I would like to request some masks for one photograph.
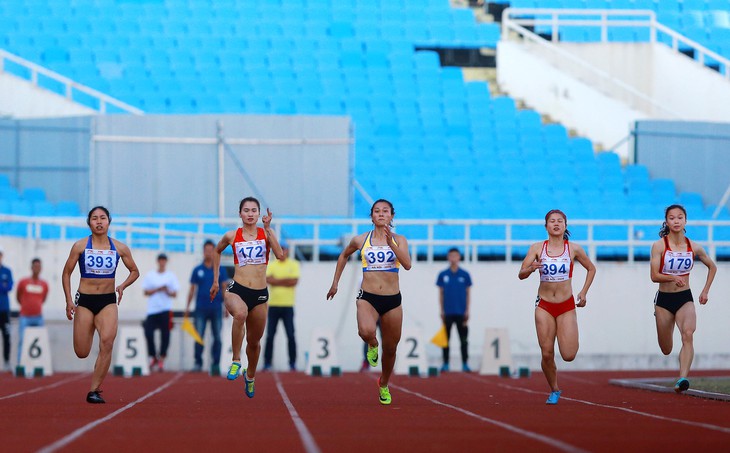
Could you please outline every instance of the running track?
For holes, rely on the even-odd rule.
[[[232,382],[202,374],[168,372],[145,377],[126,378],[109,376],[103,388],[106,405],[89,405],[84,401],[90,378],[89,374],[59,374],[46,378],[20,379],[4,373],[0,378],[0,443],[4,452],[118,452],[175,451],[316,452],[431,451],[650,452],[696,451],[717,452],[730,450],[730,402],[613,386],[608,379],[673,376],[666,372],[560,372],[563,395],[558,406],[546,406],[547,387],[540,372],[522,380],[453,372],[434,378],[395,376],[391,383],[392,406],[381,406],[377,401],[376,373],[348,373],[336,378],[309,377],[302,373],[258,373],[255,399],[248,400],[243,393],[243,379]],[[693,375],[722,375],[728,372],[702,371]]]

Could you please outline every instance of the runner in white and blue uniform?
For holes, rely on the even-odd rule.
[[[108,210],[100,205],[91,209],[87,217],[87,223],[91,231],[91,235],[74,243],[62,272],[62,284],[66,301],[66,314],[68,319],[73,321],[73,339],[74,351],[79,358],[85,358],[89,355],[93,342],[94,330],[99,333],[99,353],[95,363],[90,390],[87,395],[87,403],[105,403],[104,399],[100,396],[100,387],[108,371],[111,362],[113,345],[117,333],[118,317],[118,306],[121,302],[124,290],[139,277],[139,272],[128,247],[124,244],[109,237],[108,233],[111,217]],[[120,258],[129,272],[128,277],[119,285],[115,287],[115,278],[118,263]],[[77,293],[72,298],[71,289],[71,275],[78,262],[80,273],[80,279]]]

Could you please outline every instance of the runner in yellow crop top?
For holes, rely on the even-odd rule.
[[[363,273],[361,288],[356,298],[358,330],[359,335],[368,345],[367,357],[371,366],[376,366],[378,361],[378,341],[376,335],[376,325],[380,319],[382,342],[382,372],[379,380],[380,404],[391,404],[391,399],[388,384],[395,362],[397,346],[400,339],[403,316],[398,271],[400,267],[406,270],[411,269],[411,259],[406,238],[392,232],[392,222],[395,212],[392,203],[381,198],[373,204],[370,215],[375,228],[371,231],[354,237],[339,256],[332,285],[326,296],[328,300],[333,298],[337,292],[339,281],[349,257],[358,250],[361,254]]]

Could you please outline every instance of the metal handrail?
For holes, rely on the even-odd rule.
[[[425,253],[427,262],[433,261],[436,248],[451,247],[462,247],[467,261],[477,261],[479,247],[495,247],[504,248],[506,261],[512,261],[515,248],[526,247],[537,241],[544,240],[546,235],[523,239],[514,239],[515,226],[543,226],[545,221],[529,219],[401,219],[396,221],[396,228],[417,226],[426,227],[426,237],[407,237],[413,255]],[[217,233],[205,233],[205,225],[217,225],[220,231],[239,227],[241,221],[237,218],[200,218],[116,217],[110,229],[112,235],[131,246],[197,254],[205,239],[215,238]],[[333,246],[339,248],[344,247],[352,236],[364,231],[371,225],[370,219],[334,218],[277,218],[273,228],[281,238],[283,228],[294,225],[312,226],[312,234],[307,237],[285,238],[292,248],[312,248],[312,261],[320,261],[320,247]],[[659,228],[660,222],[653,220],[571,220],[570,227],[587,226],[587,238],[573,241],[586,247],[590,256],[595,259],[598,254],[598,247],[627,247],[629,261],[633,261],[636,249],[650,247],[658,237],[650,238],[638,237],[637,227],[649,226]],[[88,229],[83,219],[66,217],[43,217],[8,215],[0,214],[0,225],[18,223],[25,225],[27,239],[43,240],[40,227],[52,225],[60,227],[59,240],[77,240],[78,230],[69,235],[69,228]],[[716,228],[730,228],[730,221],[718,221],[696,220],[690,225],[695,228],[706,228],[706,239],[696,241],[706,247],[710,256],[716,257],[718,247],[730,247],[730,240],[715,240]],[[627,228],[626,237],[618,240],[595,240],[595,228],[606,226],[619,226]],[[479,226],[488,226],[498,228],[504,232],[504,239],[475,239],[473,229]],[[340,238],[321,238],[321,227],[332,225],[348,226]],[[442,226],[457,226],[463,228],[463,234],[454,238],[438,238],[436,228]],[[174,225],[195,224],[194,231],[175,230]],[[144,226],[151,223],[159,227]]]
[[[30,71],[30,82],[33,86],[44,89],[46,89],[38,84],[38,75],[42,75],[50,79],[63,84],[65,93],[61,95],[71,101],[76,102],[73,97],[74,90],[84,93],[98,100],[99,104],[99,113],[107,113],[107,106],[111,105],[116,107],[127,113],[138,115],[145,114],[142,110],[125,103],[105,94],[86,86],[37,64],[24,59],[5,50],[0,49],[0,74],[4,73],[18,77],[18,75],[8,71],[5,67],[5,60],[10,61]],[[61,94],[51,90],[49,91],[59,94]],[[85,105],[86,107],[93,108]]]

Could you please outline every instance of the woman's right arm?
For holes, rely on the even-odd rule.
[[[326,299],[329,300],[333,298],[337,292],[339,280],[350,256],[360,248],[361,242],[365,235],[360,235],[354,237],[341,253],[338,258],[332,285],[327,294]]]
[[[72,247],[68,258],[63,268],[62,275],[62,285],[65,297],[66,305],[66,315],[69,320],[73,319],[74,305],[71,293],[71,286],[70,277],[78,260],[84,245],[83,241],[77,241]]]
[[[542,245],[542,243],[536,243],[531,246],[527,253],[525,258],[522,263],[520,269],[518,273],[518,278],[521,280],[528,278],[533,272],[541,267],[541,263],[539,261],[537,252]]]
[[[652,282],[659,283],[664,283],[675,282],[678,287],[684,286],[684,281],[683,277],[663,274],[660,271],[661,261],[664,250],[662,240],[655,242],[652,246],[650,254],[650,274]]]
[[[216,246],[212,259],[213,273],[213,282],[209,292],[210,294],[210,299],[212,302],[219,290],[220,262],[222,253],[226,248],[229,245],[233,242],[235,235],[235,230],[230,230],[224,234]]]

